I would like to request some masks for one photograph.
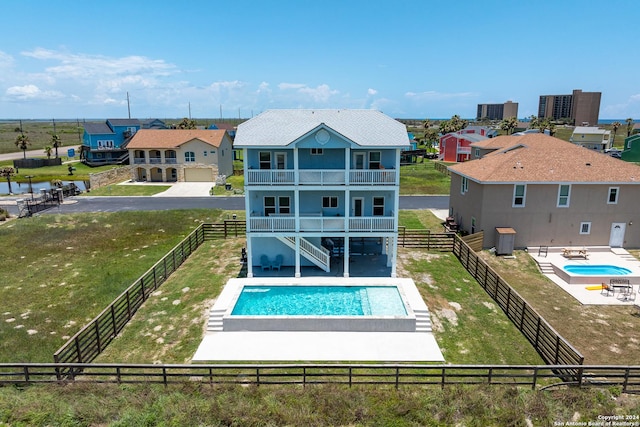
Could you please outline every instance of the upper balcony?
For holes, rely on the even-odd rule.
[[[354,232],[392,232],[396,231],[396,225],[394,216],[346,217],[330,217],[318,215],[304,215],[298,218],[291,215],[272,215],[268,216],[252,216],[248,218],[247,225],[247,231],[252,232],[274,232],[278,233],[289,232],[343,232],[347,231]]]
[[[383,169],[359,169],[355,170],[335,169],[302,169],[298,170],[297,182],[295,170],[289,169],[269,169],[253,170],[251,169],[247,171],[246,185],[343,185],[347,184],[352,185],[393,185],[397,184],[396,173],[394,169],[387,170]]]

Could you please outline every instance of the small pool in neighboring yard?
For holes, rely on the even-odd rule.
[[[565,271],[578,275],[589,276],[621,276],[630,274],[631,270],[625,268],[612,265],[566,265],[563,267]]]

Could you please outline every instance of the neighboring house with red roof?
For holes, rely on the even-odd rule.
[[[218,175],[229,176],[233,174],[233,163],[232,142],[226,130],[194,130],[168,129],[164,130],[140,129],[126,145],[129,152],[131,170],[133,179],[137,181],[170,182],[213,182]]]
[[[450,166],[451,179],[450,196],[450,213],[463,231],[472,233],[484,230],[483,248],[495,247],[497,243],[497,228],[513,228],[515,232],[515,247],[546,246],[585,246],[640,247],[640,167],[544,134],[527,134],[520,136],[502,136],[474,144],[473,148],[480,156],[475,160]]]

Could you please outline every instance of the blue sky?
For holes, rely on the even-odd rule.
[[[637,0],[584,1],[564,0],[528,2],[513,0],[456,1],[426,0],[328,0],[309,2],[302,0],[257,0],[164,2],[140,0],[83,1],[3,0],[0,9],[4,18],[0,27],[0,118],[106,118],[127,117],[127,91],[130,98],[131,117],[175,118],[189,116],[200,118],[236,117],[250,117],[271,108],[372,108],[397,118],[423,118],[475,117],[477,103],[519,102],[519,118],[537,114],[538,97],[544,94],[569,94],[574,89],[602,92],[600,119],[640,119],[640,88],[637,22],[640,6]]]

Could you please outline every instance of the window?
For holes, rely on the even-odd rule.
[[[583,235],[590,234],[591,222],[582,222],[580,225],[580,234]]]
[[[336,196],[323,196],[322,201],[322,207],[325,208],[337,208],[338,206],[338,197]]]
[[[311,148],[311,155],[323,155],[323,148]]]
[[[273,196],[265,196],[264,199],[264,212],[265,216],[276,213],[276,198]]]
[[[275,153],[275,168],[281,170],[286,169],[286,153],[282,152],[277,152],[279,153]]]
[[[208,155],[207,151],[204,151],[203,153],[205,157]]]
[[[461,194],[466,194],[464,193],[468,192],[468,180],[466,177],[462,177],[461,184]]]
[[[561,184],[560,186],[559,184],[558,194],[557,207],[569,207],[571,185],[565,185]]]
[[[384,197],[374,197],[373,200],[373,216],[384,216]]]
[[[369,169],[380,169],[381,152],[369,152]]]
[[[276,198],[275,196],[264,196],[264,212],[265,216],[270,216],[268,215],[277,213],[282,214],[291,214],[290,201],[290,196],[280,196]]]
[[[289,214],[291,213],[290,206],[290,198],[287,196],[280,196],[278,199],[279,209],[279,213],[282,214]]]
[[[195,153],[191,151],[187,151],[186,153],[185,151],[185,162],[187,163],[191,162],[195,162]]]
[[[619,187],[610,187],[608,191],[608,199],[607,204],[618,204]]]
[[[525,207],[526,191],[526,185],[524,184],[517,184],[515,185],[514,186],[514,192],[513,203],[512,207]]]
[[[271,153],[269,152],[259,152],[259,168],[262,169],[271,169]]]
[[[474,153],[475,158],[480,158],[480,150],[479,148],[475,148]]]

